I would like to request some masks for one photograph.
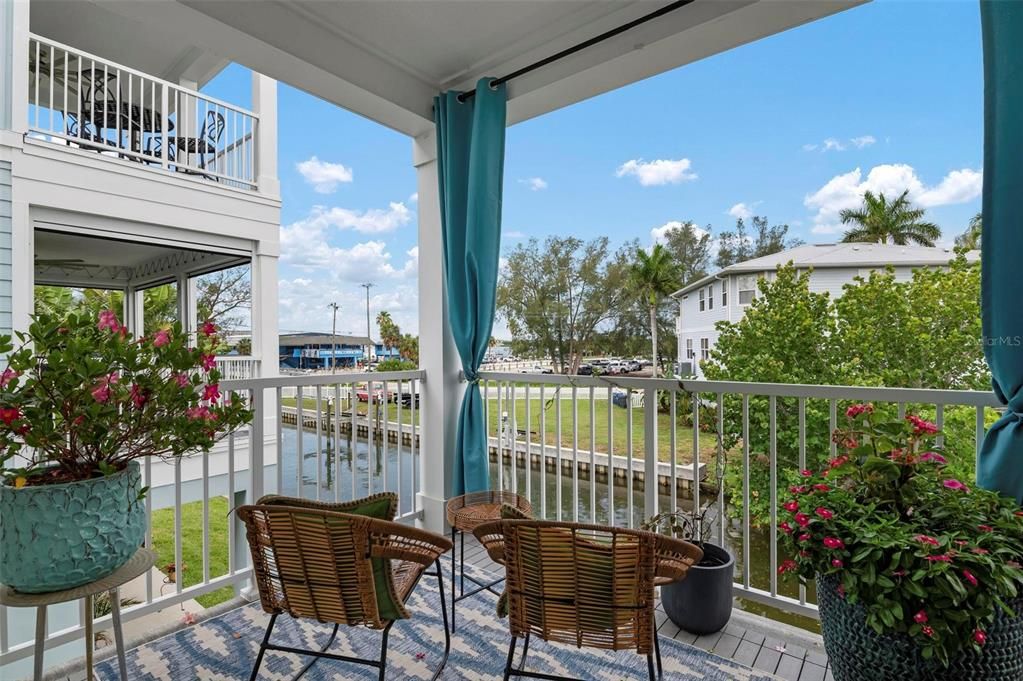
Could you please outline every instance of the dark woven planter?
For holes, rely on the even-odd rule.
[[[878,681],[892,679],[903,681],[1018,681],[1023,678],[1023,615],[1011,619],[999,610],[992,625],[986,628],[987,640],[981,655],[969,649],[952,661],[947,669],[935,660],[925,660],[909,638],[901,635],[877,635],[866,623],[866,614],[862,605],[849,605],[837,592],[838,580],[833,577],[817,577],[817,590],[823,638],[835,681]],[[1018,614],[1023,613],[1023,598],[1011,604]]]

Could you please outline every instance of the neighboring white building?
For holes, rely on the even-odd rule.
[[[741,320],[747,307],[758,294],[757,283],[760,278],[773,278],[778,266],[792,262],[798,270],[811,270],[810,290],[817,293],[828,292],[833,299],[842,295],[844,285],[852,282],[855,277],[892,266],[897,281],[909,281],[915,268],[945,266],[955,256],[951,249],[936,247],[903,246],[869,243],[838,243],[805,245],[770,255],[735,264],[693,282],[671,295],[678,303],[676,330],[678,341],[678,360],[681,366],[688,362],[697,376],[703,378],[700,362],[707,359],[718,338],[717,323],[723,321],[735,322]],[[966,256],[971,260],[979,260],[979,251],[972,251]]]

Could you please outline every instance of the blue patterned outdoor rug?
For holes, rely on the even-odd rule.
[[[256,603],[240,607],[127,652],[128,673],[130,681],[247,681],[269,618]],[[496,596],[485,592],[457,603],[457,632],[453,635],[451,653],[441,680],[501,680],[509,642],[507,623],[495,615]],[[443,651],[443,632],[435,578],[424,577],[409,602],[412,618],[392,626],[388,656],[387,680],[430,679]],[[646,658],[629,651],[617,652],[581,649],[534,640],[529,647],[528,669],[566,677],[610,681],[647,679]],[[771,681],[775,677],[682,643],[660,637],[665,681]],[[271,643],[307,648],[321,648],[333,627],[282,615],[276,624]],[[359,628],[341,627],[329,653],[377,659],[380,646],[380,632]],[[358,680],[375,681],[378,671],[374,668],[321,658],[301,679],[311,681]],[[283,681],[292,678],[309,658],[268,650],[260,668],[259,681]],[[96,666],[99,681],[118,680],[116,660],[111,658]],[[474,567],[470,569],[484,579],[489,575]],[[521,640],[516,661],[521,658]]]

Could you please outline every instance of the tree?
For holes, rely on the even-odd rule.
[[[955,237],[955,246],[961,248],[968,250],[975,250],[980,249],[981,245],[982,225],[982,213],[978,212],[972,218],[965,232]]]
[[[778,268],[775,280],[759,279],[759,293],[739,322],[718,322],[719,337],[709,359],[701,364],[705,377],[711,380],[775,383],[835,384],[843,382],[832,353],[831,340],[836,328],[830,297],[827,293],[815,293],[810,290],[810,272],[800,273],[790,264]],[[769,516],[770,401],[766,398],[753,396],[748,400],[750,461],[751,513],[754,523],[764,522]],[[799,463],[799,405],[795,399],[776,398],[776,446],[779,471],[797,468]],[[805,408],[807,466],[814,467],[816,457],[826,456],[829,450],[828,403],[821,400],[807,400]],[[743,438],[743,408],[739,396],[725,396],[722,440],[727,449],[734,448]],[[726,468],[726,486],[730,489],[742,489],[743,457],[731,457]]]
[[[399,327],[393,320],[389,312],[382,311],[377,314],[376,321],[378,326],[381,341],[385,348],[398,348],[401,340],[401,332]]]
[[[809,272],[798,276],[790,265],[779,269],[775,281],[760,280],[760,292],[740,322],[717,324],[720,335],[709,361],[702,364],[707,379],[758,382],[854,385],[941,389],[987,389],[991,381],[980,342],[980,265],[968,262],[961,250],[946,268],[917,268],[909,282],[899,282],[890,270],[855,279],[836,301],[809,290]],[[751,513],[758,524],[769,518],[769,404],[766,398],[749,397]],[[975,411],[972,407],[947,406],[944,411],[944,427],[950,470],[958,479],[970,479],[973,474]],[[787,485],[785,472],[793,470],[799,462],[798,402],[790,397],[775,399],[779,487]],[[808,397],[805,401],[806,466],[813,469],[829,451],[829,402]],[[725,396],[724,446],[732,448],[743,438],[742,407],[738,397]],[[727,466],[726,483],[731,490],[742,488],[742,460],[734,457]],[[902,404],[903,410],[934,420],[937,414],[933,404]],[[897,418],[899,405],[882,403],[874,406],[886,418]],[[841,414],[852,402],[837,401],[836,412]]]
[[[401,358],[407,360],[406,364],[410,363],[418,367],[419,356],[418,345],[418,337],[410,334],[402,334],[400,328],[393,320],[389,312],[381,310],[376,319],[378,325],[381,341],[385,348],[397,348]]]
[[[834,302],[837,334],[833,338],[835,353],[846,365],[846,374],[855,377],[856,384],[895,387],[988,390],[990,385],[990,374],[984,359],[982,345],[976,340],[982,337],[979,301],[981,284],[980,264],[967,261],[961,251],[945,268],[922,268],[914,270],[910,282],[898,282],[892,269],[860,277],[844,287],[843,295]]]
[[[766,216],[753,216],[751,220],[756,234],[750,237],[744,219],[738,217],[734,231],[722,232],[719,239],[719,247],[715,265],[720,269],[737,263],[783,251],[801,245],[802,241],[795,238],[787,238],[789,228],[788,224],[770,225]]]
[[[507,265],[498,283],[497,311],[507,323],[515,342],[516,351],[535,356],[549,356],[555,366],[575,372],[583,353],[593,349],[594,342],[602,328],[615,319],[629,295],[626,284],[629,255],[636,247],[631,245],[611,253],[607,237],[599,237],[588,242],[572,237],[550,237],[542,244],[536,239],[518,245],[509,256]]]
[[[197,282],[197,304],[198,316],[201,321],[210,320],[223,329],[241,328],[245,321],[242,313],[251,309],[251,270],[247,264],[201,276]]]
[[[702,229],[698,227],[691,221],[685,221],[664,233],[664,247],[668,251],[677,271],[679,288],[706,275],[709,269],[712,243],[710,228]]]
[[[844,233],[843,242],[860,242],[891,243],[897,245],[913,244],[923,246],[933,246],[941,236],[941,229],[933,223],[924,220],[925,210],[914,207],[908,197],[908,190],[903,191],[901,195],[893,201],[889,201],[883,193],[875,194],[868,190],[864,194],[862,207],[855,209],[843,209],[840,214],[842,223],[857,225]]]
[[[653,378],[659,375],[658,351],[658,309],[663,298],[679,287],[677,270],[667,249],[660,244],[655,244],[649,253],[640,247],[635,250],[635,260],[629,267],[629,285],[647,307],[652,349],[652,366]]]

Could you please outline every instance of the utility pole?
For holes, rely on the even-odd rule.
[[[333,313],[332,332],[332,346],[331,365],[332,373],[336,373],[337,346],[336,331],[336,323],[337,313],[340,306],[336,302],[328,303],[328,307],[332,309]]]
[[[370,320],[370,289],[374,284],[366,282],[360,285],[366,289],[366,306],[367,338],[372,344]],[[367,345],[366,350],[366,361],[368,365],[370,361],[372,345]]]

